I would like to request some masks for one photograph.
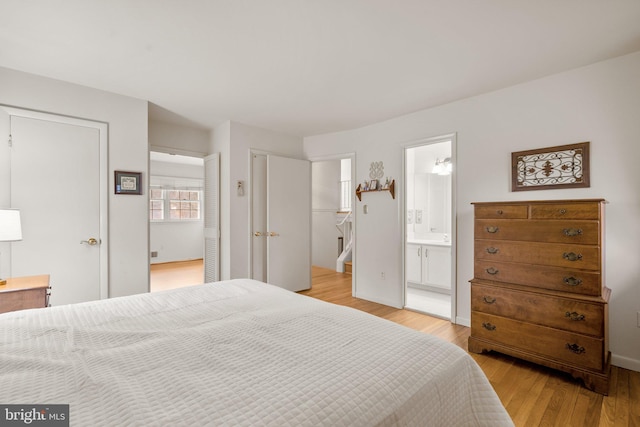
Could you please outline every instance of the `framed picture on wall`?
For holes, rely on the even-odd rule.
[[[370,181],[369,186],[369,190],[377,190],[379,184],[377,179],[374,179]]]
[[[142,195],[142,172],[115,171],[115,194],[125,194]]]
[[[512,152],[512,191],[521,191],[547,189],[590,187],[590,174],[589,141],[581,143],[516,152]]]

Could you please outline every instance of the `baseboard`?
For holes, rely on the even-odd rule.
[[[640,360],[628,358],[626,357],[617,355],[612,353],[611,358],[611,364],[618,367],[638,372],[640,372]]]
[[[362,299],[384,305],[399,309],[400,309],[404,308],[402,306],[398,306],[395,302],[385,300],[372,297],[362,293],[358,293],[356,290],[356,294],[355,293],[354,297]]]
[[[463,326],[470,327],[471,325],[470,319],[457,316],[455,319],[455,324]]]

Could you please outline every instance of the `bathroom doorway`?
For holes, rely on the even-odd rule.
[[[450,320],[455,318],[455,235],[454,188],[455,164],[454,157],[455,135],[439,137],[423,140],[405,148],[405,308]]]

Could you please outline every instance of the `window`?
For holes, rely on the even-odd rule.
[[[345,159],[341,159],[341,184],[340,207],[340,211],[351,211],[351,201],[353,196],[352,192],[351,181],[351,161],[350,157]]]
[[[150,220],[164,220],[164,190],[160,189],[153,189],[153,187],[150,191]]]
[[[150,193],[150,220],[158,222],[167,221],[192,221],[201,219],[201,190],[181,190],[157,188],[151,188]]]
[[[169,218],[172,220],[196,220],[200,219],[200,191],[184,190],[168,190],[169,208]]]

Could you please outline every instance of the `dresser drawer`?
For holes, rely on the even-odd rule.
[[[474,311],[472,315],[471,336],[481,338],[530,353],[568,363],[572,365],[601,371],[604,367],[604,340],[588,336],[493,315]]]
[[[495,218],[512,219],[526,219],[528,216],[528,205],[508,205],[510,204],[500,205],[475,205],[475,217],[489,219]]]
[[[583,221],[579,220],[565,221],[533,220],[526,220],[522,221],[514,220],[486,219],[477,219],[475,223],[475,239],[484,239],[548,242],[553,243],[569,243],[599,245],[600,241],[600,225],[598,221]]]
[[[600,218],[601,202],[586,202],[584,203],[572,203],[542,204],[533,204],[531,207],[531,219],[596,219]]]
[[[554,296],[520,291],[500,287],[474,283],[471,292],[472,297],[471,306],[472,310],[496,315],[573,332],[600,337],[604,335],[604,304],[591,303],[573,299],[562,298]]]
[[[489,240],[475,240],[475,260],[483,260],[509,262],[565,267],[575,269],[600,270],[600,248],[596,246],[544,243]]]
[[[597,296],[601,295],[602,289],[601,275],[598,271],[578,270],[564,268],[484,260],[476,260],[474,264],[474,277],[478,279],[529,286],[536,288],[567,292],[584,295]]]

